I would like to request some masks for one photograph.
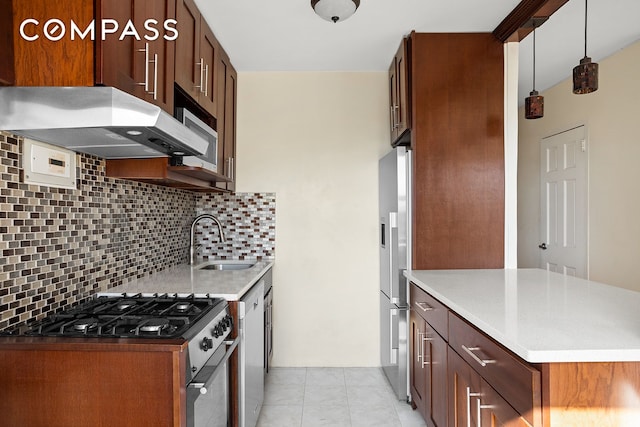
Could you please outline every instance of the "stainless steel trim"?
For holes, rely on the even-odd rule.
[[[422,358],[422,362],[421,367],[423,368],[428,365],[430,364],[431,359],[428,360],[430,361],[426,361],[426,359],[425,354],[426,354],[424,346],[425,343],[433,340],[433,338],[428,337],[426,330],[422,335],[422,340],[421,345],[423,353]]]
[[[209,66],[207,63],[205,67],[205,71],[204,88],[205,86],[204,93],[205,97],[209,96],[208,95],[208,74]]]
[[[420,332],[419,328],[417,328],[416,341],[415,345],[417,350],[417,361],[419,361],[423,360],[424,355],[422,354],[423,348],[423,344],[422,346],[423,341],[422,336],[425,334],[422,332]]]
[[[235,349],[238,345],[240,341],[240,337],[236,337],[235,340],[225,340],[223,343],[228,346],[224,356],[209,377],[203,382],[193,382],[189,383],[187,387],[191,389],[198,389],[201,394],[207,394],[207,387],[210,387],[211,384],[222,370],[226,369],[226,363],[233,353]]]
[[[390,309],[389,312],[390,313],[389,317],[390,323],[389,336],[390,344],[389,342],[390,358],[390,363],[393,365],[397,364],[397,347],[395,350],[393,345],[394,341],[394,316],[398,317],[398,309]]]
[[[423,312],[432,311],[434,310],[434,308],[426,303],[427,302],[421,302],[415,301],[414,304],[418,306]]]
[[[477,427],[481,427],[481,403],[480,401],[481,393],[475,392],[471,392],[471,387],[466,387],[466,397],[467,427],[471,427],[471,397],[477,397],[477,409],[476,407],[477,415],[477,420],[478,424]]]
[[[398,275],[399,269],[397,261],[398,260],[394,249],[398,248],[399,243],[398,240],[398,216],[397,212],[389,212],[389,232],[390,236],[389,253],[389,276],[390,281],[389,296],[390,302],[394,304],[399,304],[399,298],[394,295],[394,289],[399,286],[399,279]]]
[[[201,93],[205,92],[203,90],[204,81],[203,77],[204,71],[204,58],[200,58],[200,61],[195,64],[200,67],[200,84],[198,85],[194,85],[194,89],[195,88],[199,89],[200,94]]]
[[[137,83],[137,85],[144,86],[144,90],[148,93],[149,89],[149,71],[148,67],[149,61],[149,44],[147,41],[145,44],[145,48],[143,49],[138,49],[138,52],[144,52],[145,54],[144,58],[145,66],[145,78],[143,83]]]
[[[157,100],[157,96],[158,76],[158,53],[154,54],[154,60],[149,62],[154,62],[154,84],[153,91],[148,93],[152,95],[154,100]]]
[[[468,347],[464,345],[461,345],[461,348],[468,354],[479,364],[483,367],[486,367],[487,364],[495,363],[495,360],[491,359],[482,359],[475,354],[474,351],[481,351],[480,347]]]
[[[0,129],[40,141],[109,159],[162,157],[168,154],[198,155],[205,154],[210,143],[159,107],[113,87],[0,87]]]

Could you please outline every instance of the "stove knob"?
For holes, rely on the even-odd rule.
[[[213,342],[211,338],[205,337],[202,342],[201,345],[202,350],[206,352],[207,351],[213,347]]]
[[[219,325],[216,325],[213,329],[212,333],[213,337],[217,338],[222,335],[222,333],[221,329]]]
[[[222,330],[223,332],[227,330],[228,326],[227,326],[226,322],[222,321],[219,325],[219,326]]]

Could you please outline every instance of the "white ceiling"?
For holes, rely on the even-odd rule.
[[[308,0],[195,0],[198,6],[238,71],[386,71],[403,35],[415,30],[421,32],[491,32],[521,0],[364,0],[354,15],[343,22],[335,24],[323,20],[314,13]],[[578,64],[584,53],[584,0],[570,0],[536,32],[536,89],[542,91],[570,76],[573,67]],[[590,0],[589,5],[589,34],[588,53],[595,62],[640,39],[640,0]],[[520,79],[519,98],[524,99],[532,89],[532,37],[527,37],[520,45]]]

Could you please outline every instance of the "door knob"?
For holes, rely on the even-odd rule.
[[[548,249],[547,245],[545,244],[547,243],[543,243],[538,246],[538,247],[543,250],[544,250]]]

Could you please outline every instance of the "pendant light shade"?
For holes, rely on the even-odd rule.
[[[318,15],[325,20],[334,22],[335,23],[340,22],[345,20],[354,14],[360,3],[360,0],[311,0],[311,6]]]
[[[534,18],[533,27],[533,89],[530,93],[529,97],[525,98],[525,119],[537,119],[543,117],[544,113],[544,97],[539,95],[538,91],[536,91],[535,86],[536,58],[535,56],[536,52],[536,22]]]
[[[598,88],[598,64],[591,62],[591,58],[587,56],[587,0],[585,0],[585,50],[584,57],[581,59],[580,64],[573,69],[573,94],[587,94],[596,91]]]
[[[536,119],[544,117],[544,97],[539,95],[538,91],[534,90],[530,92],[530,96],[525,99],[525,119]]]

